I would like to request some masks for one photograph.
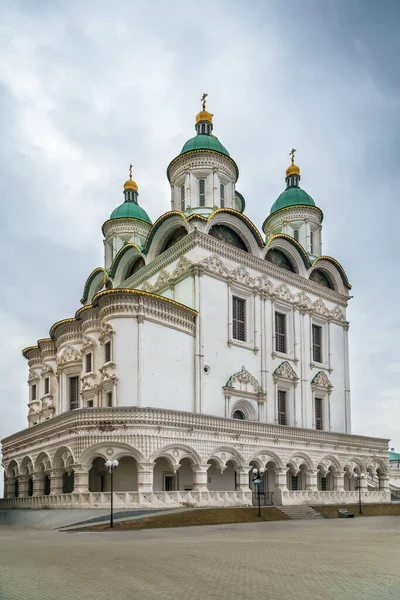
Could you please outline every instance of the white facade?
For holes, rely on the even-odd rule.
[[[289,206],[275,212],[266,222],[267,242],[243,213],[244,202],[236,190],[237,168],[233,160],[217,151],[196,147],[173,160],[168,170],[172,193],[172,211],[164,214],[153,226],[134,218],[115,218],[104,223],[105,265],[92,272],[85,286],[81,307],[74,317],[52,325],[50,337],[23,351],[29,363],[29,428],[3,440],[3,462],[6,478],[4,506],[64,506],[81,507],[106,505],[109,501],[109,477],[103,462],[111,457],[121,461],[115,475],[116,503],[121,506],[252,504],[249,473],[253,466],[266,467],[263,488],[265,502],[277,504],[355,502],[355,474],[365,473],[370,477],[360,481],[365,502],[389,501],[387,453],[389,441],[351,435],[347,308],[349,284],[341,265],[321,252],[321,211],[313,206]],[[310,231],[316,232],[310,249]]]

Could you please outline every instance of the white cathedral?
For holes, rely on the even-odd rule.
[[[2,440],[6,493],[0,507],[104,508],[110,504],[110,475],[104,463],[109,459],[120,462],[114,473],[114,504],[120,508],[148,507],[252,505],[253,493],[250,473],[254,467],[265,469],[260,490],[265,505],[355,503],[360,491],[364,502],[389,502],[388,440],[351,435],[351,425],[347,306],[351,287],[342,265],[322,251],[322,211],[300,186],[300,168],[294,164],[294,151],[285,177],[286,188],[273,204],[260,232],[245,214],[245,199],[236,188],[239,173],[237,164],[213,132],[213,115],[206,110],[205,99],[196,119],[196,133],[169,164],[167,174],[171,189],[171,209],[153,223],[139,203],[138,187],[131,175],[124,185],[124,201],[103,225],[104,265],[93,270],[85,283],[81,304],[75,315],[53,324],[48,336],[22,351],[29,364],[28,427]]]

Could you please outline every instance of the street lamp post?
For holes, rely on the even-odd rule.
[[[261,467],[262,468],[258,469],[256,467],[252,469],[252,475],[253,473],[252,480],[253,484],[257,486],[258,508],[258,517],[261,518],[261,514],[260,493],[260,487],[265,469]]]
[[[118,467],[119,463],[118,460],[106,460],[105,465],[108,469],[110,473],[111,481],[111,497],[110,524],[110,528],[114,528],[113,515],[113,490],[114,492],[113,485],[113,476],[114,470]]]
[[[361,480],[366,479],[366,474],[362,473],[358,474],[359,473],[354,473],[354,477],[356,481],[358,480],[359,501],[359,513],[362,514],[362,509],[361,490]]]

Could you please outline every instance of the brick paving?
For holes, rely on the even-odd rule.
[[[75,597],[90,600],[159,600],[169,598],[176,600],[231,600],[293,598],[297,600],[398,600],[400,596],[400,517],[380,517],[349,520],[294,521],[124,532],[73,533],[0,527],[0,600],[70,600]]]

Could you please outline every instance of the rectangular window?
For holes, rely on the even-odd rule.
[[[322,402],[322,398],[315,398],[315,428],[318,430],[323,430],[323,423]]]
[[[49,377],[46,377],[44,381],[44,391],[45,395],[49,394],[50,390],[50,381]]]
[[[283,425],[287,425],[287,417],[286,396],[286,391],[278,390],[278,424]]]
[[[200,207],[206,206],[205,205],[205,181],[206,180],[203,179],[199,180],[199,203]]]
[[[232,299],[233,307],[232,305],[233,313],[233,338],[242,341],[246,341],[246,300],[235,296],[233,296]]]
[[[112,392],[107,392],[106,397],[106,406],[108,407],[112,407]]]
[[[327,478],[325,477],[321,477],[321,491],[327,491]]]
[[[92,353],[87,353],[86,356],[86,373],[88,373],[92,371]]]
[[[286,353],[286,315],[281,313],[275,312],[275,348],[277,352]]]
[[[33,386],[32,384],[32,400],[36,400],[37,398],[37,387],[35,383]]]
[[[322,327],[314,324],[312,324],[312,333],[313,355],[313,361],[315,362],[322,363]]]
[[[79,382],[79,377],[75,376],[71,377],[69,377],[69,398],[70,410],[78,409]]]
[[[92,399],[90,400],[88,400],[87,403],[87,407],[89,408],[93,408],[94,403]]]
[[[222,184],[220,184],[220,207],[223,208],[224,208],[224,190],[225,186]]]
[[[291,487],[292,491],[298,491],[298,477],[296,476],[292,476],[291,479]]]
[[[313,254],[314,244],[314,232],[312,231],[310,231],[310,254]]]
[[[104,346],[105,354],[105,361],[106,363],[111,361],[111,342],[109,341],[107,341]]]
[[[298,243],[299,239],[299,231],[298,229],[294,229],[293,232],[293,236],[294,238]]]
[[[185,187],[183,184],[180,189],[181,193],[181,211],[183,212],[185,209]]]

